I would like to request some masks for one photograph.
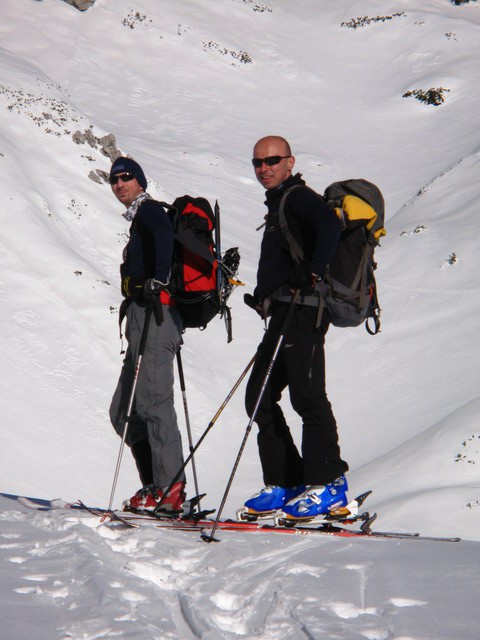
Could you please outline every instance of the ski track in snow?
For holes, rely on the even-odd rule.
[[[2,598],[14,606],[27,601],[30,613],[8,638],[14,640],[31,636],[38,620],[42,620],[41,631],[34,637],[88,640],[107,637],[138,638],[170,638],[220,640],[226,638],[329,638],[383,640],[398,638],[414,640],[425,636],[410,634],[419,615],[435,619],[435,611],[443,604],[430,602],[419,584],[403,584],[387,576],[408,552],[430,554],[436,543],[363,540],[279,538],[253,534],[220,532],[221,543],[204,544],[197,533],[160,531],[151,525],[135,529],[102,524],[96,516],[82,513],[54,512],[24,512],[16,508],[1,511],[0,558],[3,583],[13,586],[10,593],[2,592]],[[445,569],[435,566],[439,557],[433,555],[428,581]],[[463,553],[458,543],[447,549],[461,560]],[[445,588],[445,605],[455,606]],[[378,562],[378,555],[368,558],[373,550],[381,553],[382,567]]]

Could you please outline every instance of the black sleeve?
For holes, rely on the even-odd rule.
[[[307,188],[293,191],[290,197],[290,206],[294,217],[299,221],[300,231],[303,237],[303,243],[305,254],[305,259],[313,273],[319,276],[323,275],[336,249],[341,234],[341,223],[332,209],[324,203],[323,197]]]
[[[163,283],[167,283],[169,279],[173,254],[174,238],[173,225],[168,215],[163,207],[157,201],[150,200],[145,202],[139,210],[138,214],[139,218],[138,222],[143,228],[144,233],[150,236],[154,254],[153,261],[154,277]]]

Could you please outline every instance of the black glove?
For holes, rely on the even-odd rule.
[[[320,277],[316,276],[315,278],[314,276],[314,292],[319,296],[326,296],[328,289],[326,282]]]
[[[163,323],[163,314],[162,305],[160,299],[160,292],[165,289],[167,285],[154,278],[150,278],[145,283],[143,289],[143,294],[144,300],[148,305],[152,305],[156,324],[159,326]]]
[[[303,295],[310,295],[313,293],[314,285],[314,279],[310,269],[305,263],[299,263],[291,270],[288,283],[289,287],[293,290],[299,289]]]
[[[262,306],[258,300],[255,295],[249,294],[244,294],[244,303],[248,306],[254,310],[261,316],[262,316]]]
[[[149,278],[151,279],[147,279],[143,287],[143,293],[145,302],[154,302],[158,301],[159,297],[161,291],[165,289],[166,285],[160,281],[154,278]]]

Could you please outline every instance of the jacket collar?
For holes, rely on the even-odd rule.
[[[290,176],[282,184],[277,187],[273,189],[267,190],[265,194],[266,198],[265,203],[270,210],[275,202],[280,199],[285,191],[291,187],[295,185],[300,185],[304,186],[306,184],[302,177],[302,173],[298,173]]]

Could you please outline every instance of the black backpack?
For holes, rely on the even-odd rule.
[[[326,291],[319,301],[319,316],[324,307],[328,309],[332,324],[338,327],[354,327],[364,323],[368,332],[375,336],[380,330],[380,310],[374,273],[377,266],[374,257],[374,251],[380,239],[386,232],[384,226],[385,210],[384,199],[378,187],[363,179],[352,179],[333,183],[325,190],[324,201],[331,207],[342,222],[342,230],[339,242],[324,276]],[[292,258],[295,262],[303,261],[303,250],[294,239],[288,227],[284,210],[286,199],[290,191],[298,187],[294,186],[283,194],[279,212],[279,225],[289,245]],[[373,322],[373,328],[368,324],[371,318]]]
[[[238,248],[229,248],[222,257],[220,249],[220,214],[218,202],[215,203],[215,212],[206,198],[186,195],[176,199],[173,204],[161,203],[170,215],[173,224],[175,237],[174,254],[169,290],[182,317],[184,327],[204,329],[217,314],[224,317],[227,329],[227,342],[232,341],[232,330],[231,311],[227,304],[228,298],[236,285],[241,284],[235,277],[238,271],[240,260]]]

